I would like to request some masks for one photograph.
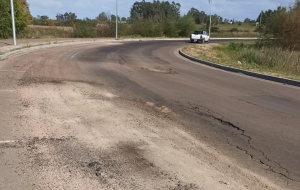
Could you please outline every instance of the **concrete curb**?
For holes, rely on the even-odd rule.
[[[243,70],[226,66],[221,65],[219,64],[213,63],[195,58],[188,55],[179,50],[179,54],[184,57],[192,61],[209,66],[217,68],[223,70],[236,73],[241,73],[246,75],[249,76],[266,80],[280,83],[295,86],[300,87],[300,81],[297,81],[283,78],[271,76],[253,72]]]

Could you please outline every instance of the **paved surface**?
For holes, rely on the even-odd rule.
[[[44,189],[98,189],[233,189],[300,189],[300,89],[214,69],[191,62],[178,55],[178,49],[187,43],[182,41],[148,42],[132,42],[77,45],[51,48],[15,56],[0,63],[0,100],[1,106],[0,121],[1,125],[0,146],[1,174],[0,189]]]

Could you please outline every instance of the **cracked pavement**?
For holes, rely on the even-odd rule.
[[[298,190],[300,186],[300,88],[293,87],[265,81],[196,64],[181,57],[178,53],[179,48],[187,43],[183,41],[143,41],[137,42],[99,43],[77,44],[38,50],[12,56],[7,60],[0,62],[0,171],[0,189],[168,189],[173,190],[190,189],[287,189]]]

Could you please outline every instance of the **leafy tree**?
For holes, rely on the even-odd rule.
[[[192,16],[194,19],[196,24],[204,24],[208,21],[209,17],[205,12],[201,11],[201,12],[197,9],[193,7],[194,8],[191,8],[187,14]]]
[[[69,12],[69,13],[67,12],[63,14],[57,14],[56,17],[56,21],[57,19],[56,25],[61,26],[68,26],[73,27],[76,19],[77,19],[77,17],[75,13]]]
[[[244,23],[250,23],[251,19],[250,18],[246,18],[244,21]]]
[[[29,10],[26,0],[14,0],[14,5],[16,30],[17,34],[18,34],[24,31],[26,27],[30,20],[29,17],[31,16]],[[12,36],[11,11],[10,6],[10,2],[6,0],[0,0],[0,38],[8,38]]]
[[[48,23],[49,17],[44,15],[45,16],[42,16],[40,17],[41,21],[41,25],[46,26],[48,26]]]
[[[53,20],[49,19],[49,17],[45,15],[41,16],[37,15],[39,16],[33,18],[33,23],[34,25],[47,26],[55,26],[55,24]]]
[[[267,22],[262,22],[262,24],[260,32],[263,38],[263,42],[268,45],[275,45],[295,50],[300,50],[300,21],[299,23],[300,17],[300,1],[296,0],[293,6],[288,9],[284,7],[278,7],[277,10],[270,11],[264,12],[263,16],[266,15]]]
[[[181,6],[179,3],[175,3],[174,1],[171,3],[167,1],[163,1],[161,2],[159,1],[147,2],[144,0],[140,2],[135,2],[132,7],[130,13],[130,18],[133,19],[150,19],[156,22],[161,23],[168,19],[172,19],[177,20],[180,16],[180,10]]]
[[[33,22],[33,18],[30,12],[29,5],[26,0],[19,0],[21,5],[22,5],[23,8],[25,13],[26,13],[28,22],[28,24],[32,24]]]
[[[104,12],[100,13],[98,17],[97,16],[96,20],[102,23],[108,22],[110,19],[110,15],[107,13]]]

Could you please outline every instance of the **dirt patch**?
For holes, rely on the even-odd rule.
[[[212,58],[217,58],[217,54],[216,53],[213,49],[216,47],[220,46],[220,44],[216,43],[211,43],[209,44],[196,44],[187,46],[183,48],[183,52],[190,56],[203,59],[208,60]]]
[[[71,82],[55,83],[44,82],[21,86],[18,92],[29,106],[23,106],[19,116],[23,118],[24,136],[31,140],[27,143],[29,164],[33,171],[36,179],[36,189],[52,189],[58,187],[69,189],[166,189],[174,190],[183,189],[265,189],[265,183],[272,189],[277,189],[266,180],[237,166],[228,168],[228,165],[234,166],[231,160],[221,155],[180,128],[180,124],[164,116],[174,113],[166,106],[148,102],[143,103],[144,110],[135,102],[125,101],[112,93],[104,86],[98,86],[77,82]]]

